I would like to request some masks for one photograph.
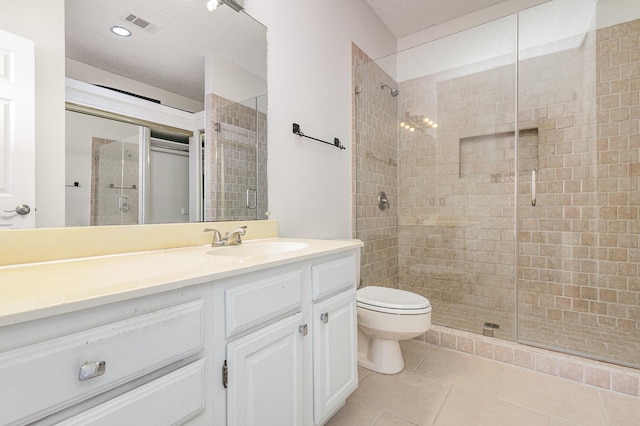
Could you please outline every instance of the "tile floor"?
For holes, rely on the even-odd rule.
[[[397,375],[381,375],[359,367],[359,387],[351,396],[344,407],[328,422],[327,426],[377,426],[446,425],[465,426],[499,425],[517,426],[540,425],[551,426],[590,425],[633,426],[640,425],[640,399],[610,392],[545,374],[524,369],[414,340],[401,342],[405,361],[405,369]]]

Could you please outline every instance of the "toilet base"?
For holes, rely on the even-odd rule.
[[[395,374],[401,372],[404,368],[404,361],[398,340],[391,340],[372,338],[368,340],[368,345],[360,345],[365,346],[363,351],[358,353],[358,364],[362,367],[381,374]]]

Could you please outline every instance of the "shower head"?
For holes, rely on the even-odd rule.
[[[398,96],[399,92],[399,90],[393,88],[386,84],[381,84],[381,89],[384,89],[385,87],[389,88],[390,92],[392,97],[394,97]]]

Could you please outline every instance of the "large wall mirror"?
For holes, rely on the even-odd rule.
[[[66,125],[65,225],[72,226],[187,222],[206,220],[251,220],[267,218],[266,145],[266,91],[266,28],[243,11],[237,11],[223,3],[210,12],[206,0],[65,0],[67,100]],[[131,34],[120,36],[110,31],[115,27],[123,28]]]

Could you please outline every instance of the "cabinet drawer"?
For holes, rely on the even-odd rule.
[[[227,337],[284,314],[301,309],[303,280],[301,271],[296,271],[226,289],[225,294],[226,318],[226,333]]]
[[[204,365],[204,360],[200,360],[193,363],[91,409],[58,424],[60,426],[85,425],[100,426],[125,425],[129,424],[162,426],[177,425],[182,424],[197,415],[203,410],[205,405],[204,390],[205,386]]]
[[[23,424],[60,410],[190,355],[201,351],[203,344],[203,300],[199,300],[174,306],[21,348],[0,354],[0,412],[6,425]],[[80,381],[80,367],[88,361],[105,363],[104,374]],[[82,321],[85,314],[78,313],[77,321]],[[99,316],[99,311],[90,314]]]
[[[312,266],[313,300],[317,300],[329,295],[351,287],[355,288],[357,277],[357,268],[355,255],[344,258]]]

